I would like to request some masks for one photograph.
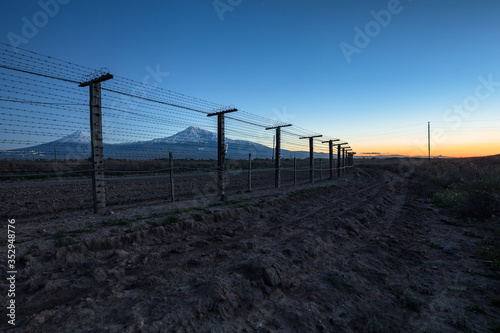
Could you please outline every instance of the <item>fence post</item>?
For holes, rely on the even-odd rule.
[[[225,179],[224,168],[226,151],[225,142],[224,119],[224,114],[227,113],[238,111],[238,110],[234,108],[230,109],[207,114],[208,117],[217,115],[218,136],[217,141],[218,163],[217,167],[218,171],[217,184],[218,195],[219,195],[221,201],[226,201],[225,188]]]
[[[345,149],[341,147],[340,156],[340,174],[342,177],[344,173],[343,170],[344,172],[343,167],[343,152],[344,150],[342,149]]]
[[[226,199],[225,191],[224,172],[225,157],[226,153],[225,142],[225,129],[224,114],[218,114],[217,120],[218,128],[218,174],[217,184],[218,192],[221,201],[225,201]]]
[[[331,139],[329,142],[329,164],[330,170],[329,175],[330,173],[330,179],[332,179],[334,178],[333,163],[333,143]]]
[[[296,162],[296,157],[294,157],[294,186],[296,186],[296,175],[297,171]]]
[[[340,177],[341,173],[341,145],[338,145],[337,148],[337,177]]]
[[[342,175],[345,175],[345,149],[343,146],[342,151]]]
[[[94,201],[94,213],[100,213],[104,212],[106,206],[105,193],[105,185],[103,169],[103,147],[102,124],[101,99],[101,90],[100,83],[90,83],[90,105],[91,111],[90,120],[91,124],[92,152],[92,164],[93,166],[92,177]]]
[[[298,138],[301,139],[309,139],[309,144],[310,168],[310,180],[311,184],[314,183],[314,159],[313,142],[313,138],[318,137],[322,137],[322,135],[314,135],[316,136],[302,137]]]
[[[310,162],[310,183],[313,184],[314,182],[314,163],[313,138],[309,138]]]
[[[281,128],[277,126],[276,131],[276,138],[275,159],[275,187],[278,188],[280,187],[281,173],[280,171],[281,165],[280,161],[281,159],[280,138],[281,140]]]
[[[79,87],[89,86],[90,100],[89,104],[90,108],[91,150],[92,172],[93,201],[94,213],[104,213],[106,206],[104,171],[103,144],[102,123],[101,100],[101,82],[114,78],[111,74],[107,73],[92,80],[79,84]]]
[[[281,157],[281,127],[286,127],[293,126],[290,124],[286,124],[288,125],[284,125],[271,127],[266,128],[266,130],[274,129],[276,130],[276,134],[275,136],[276,140],[275,153],[273,154],[274,158],[275,166],[275,187],[278,188],[280,187],[281,177],[281,165],[280,161]],[[273,150],[274,148],[274,138],[273,140]]]
[[[174,188],[174,180],[173,176],[174,170],[173,160],[173,156],[172,152],[169,152],[169,159],[170,175],[170,179],[171,197],[171,201],[173,202],[175,201]]]
[[[249,153],[248,170],[248,192],[251,192],[251,182],[252,184],[251,171],[252,166],[251,163],[251,158],[252,154],[250,153]]]
[[[329,143],[329,171],[330,179],[334,179],[334,169],[333,150],[333,146],[334,146],[333,142],[340,141],[339,139],[335,139],[331,140],[321,142],[323,143]],[[339,144],[336,144],[334,145],[339,146]]]

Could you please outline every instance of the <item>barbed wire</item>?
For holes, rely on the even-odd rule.
[[[77,86],[83,82],[91,81],[111,72],[108,68],[95,69],[21,49],[14,52],[4,43],[0,42],[0,145],[0,158],[51,159],[57,154],[64,156],[64,151],[68,146],[67,137],[83,132],[84,139],[75,153],[67,155],[78,159],[90,157],[90,142],[85,141],[90,132],[88,91]],[[102,102],[104,155],[116,159],[124,159],[133,161],[168,158],[167,146],[177,157],[216,160],[217,148],[215,141],[188,142],[182,139],[174,143],[170,139],[189,127],[195,127],[202,131],[207,131],[216,136],[217,122],[215,117],[206,117],[210,113],[222,111],[235,107],[201,99],[115,75],[113,79],[102,83]],[[254,153],[253,157],[268,159],[273,157],[275,131],[265,129],[288,124],[280,120],[267,118],[238,108],[238,112],[225,115],[226,123],[225,131],[226,141],[229,145],[227,157],[231,156],[240,158],[250,152]],[[309,151],[308,141],[298,138],[319,134],[294,125],[282,130],[282,158]],[[329,140],[326,136],[313,141],[315,155],[328,150],[328,145],[322,144],[321,140]],[[49,145],[51,151],[43,150]],[[248,145],[239,149],[240,144]],[[39,151],[34,153],[36,146]]]

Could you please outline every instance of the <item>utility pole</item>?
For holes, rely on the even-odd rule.
[[[218,196],[219,194],[221,202],[226,200],[225,190],[224,188],[225,182],[224,167],[226,151],[225,142],[225,138],[224,115],[227,113],[239,111],[235,108],[225,110],[208,114],[207,117],[217,116],[218,136],[217,142],[218,162],[217,167],[218,171],[217,184]]]
[[[329,143],[329,155],[330,173],[330,179],[332,179],[334,178],[333,155],[333,142],[340,141],[339,139],[335,139],[335,140],[322,141],[322,143]]]
[[[281,128],[284,127],[288,127],[293,125],[291,124],[286,124],[288,125],[283,125],[271,127],[266,128],[266,130],[275,129],[276,131],[276,141],[275,154],[273,154],[275,163],[275,187],[278,188],[280,187],[281,174],[280,169],[281,148],[280,144],[281,140]],[[274,143],[273,141],[273,145],[274,147]]]
[[[301,139],[309,139],[310,160],[310,180],[311,184],[314,183],[314,158],[313,153],[314,155],[313,146],[313,139],[317,137],[322,137],[322,135],[314,135],[316,136],[302,137],[298,138]]]
[[[431,155],[430,151],[431,147],[430,146],[430,120],[428,123],[428,159],[430,162],[430,153]]]
[[[104,213],[106,206],[105,193],[104,168],[102,123],[101,100],[101,82],[114,78],[111,74],[108,73],[89,81],[80,84],[79,87],[84,87],[89,86],[90,98],[90,118],[91,140],[92,181],[93,195],[94,213]]]

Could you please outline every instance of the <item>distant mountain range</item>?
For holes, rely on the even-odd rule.
[[[150,140],[116,144],[104,143],[104,158],[123,159],[145,159],[168,158],[169,151],[173,153],[174,158],[181,159],[217,159],[217,134],[197,127],[192,126],[169,137]],[[89,134],[82,131],[77,131],[69,135],[54,141],[30,147],[5,151],[0,151],[0,158],[35,159],[88,159],[91,155],[91,139]],[[249,141],[226,138],[227,152],[226,157],[232,159],[248,159],[248,154],[252,153],[252,158],[273,158],[273,149],[264,145]],[[290,151],[281,149],[281,158],[288,158],[292,157],[305,158],[309,156],[309,152],[303,151]],[[329,154],[317,153],[314,157],[327,158]]]

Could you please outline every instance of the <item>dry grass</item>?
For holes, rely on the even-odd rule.
[[[431,200],[440,207],[448,209],[457,217],[466,220],[472,219],[477,220],[485,220],[500,212],[500,155],[487,157],[458,159],[437,159],[429,161],[425,159],[400,159],[362,160],[359,164],[367,167],[384,169],[414,179],[416,188],[423,197]]]

